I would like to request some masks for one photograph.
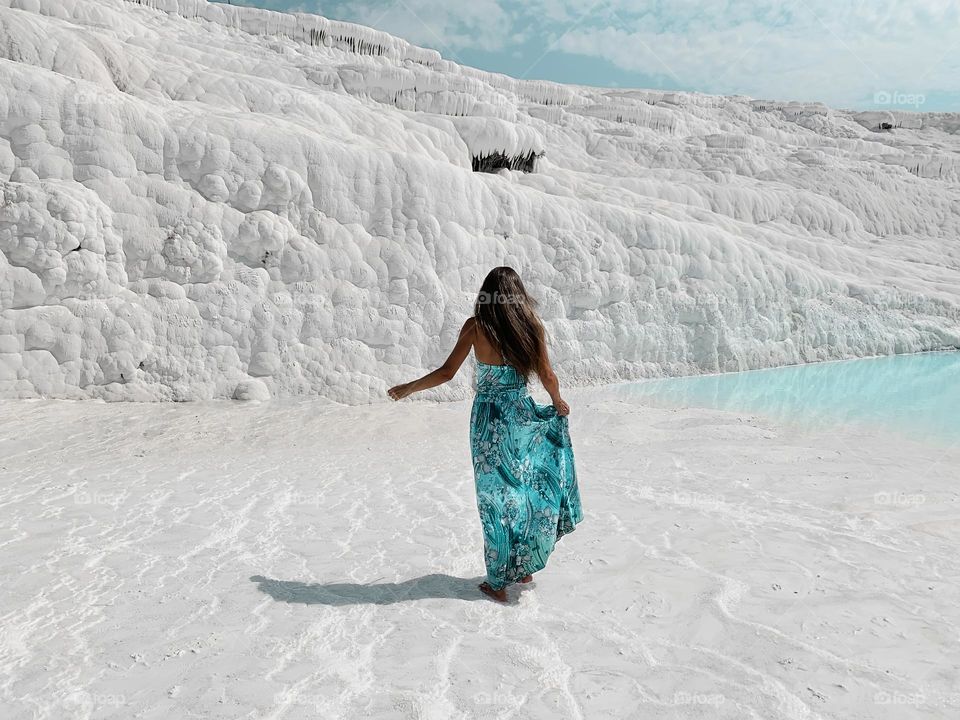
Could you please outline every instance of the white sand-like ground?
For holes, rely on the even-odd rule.
[[[799,433],[766,419],[714,411],[649,409],[587,389],[568,393],[585,519],[575,533],[561,541],[549,567],[508,606],[497,605],[474,590],[483,570],[467,437],[469,404],[418,402],[346,407],[318,401],[300,403],[118,404],[18,401],[0,404],[0,602],[0,718],[709,718],[945,718],[960,717],[960,529],[959,450],[848,430]]]

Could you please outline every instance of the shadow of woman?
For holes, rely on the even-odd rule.
[[[257,575],[250,577],[251,581],[257,583],[259,590],[279,601],[290,603],[313,604],[336,606],[363,604],[383,605],[432,598],[443,598],[473,601],[485,598],[477,586],[485,578],[463,578],[442,574],[431,574],[397,583],[358,584],[351,583],[316,584],[272,579]]]

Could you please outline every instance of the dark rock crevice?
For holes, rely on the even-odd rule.
[[[529,173],[535,172],[537,160],[544,154],[531,151],[524,154],[516,155],[509,155],[499,152],[472,157],[472,168],[474,172],[481,172],[494,173],[502,169],[507,169]]]

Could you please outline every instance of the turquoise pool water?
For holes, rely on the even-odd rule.
[[[753,412],[808,426],[857,423],[877,426],[921,439],[952,442],[960,441],[960,351],[925,353],[812,364],[726,374],[646,380],[616,386],[616,396],[636,399],[648,405],[663,407],[698,407]]]

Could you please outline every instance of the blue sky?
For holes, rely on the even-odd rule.
[[[232,0],[236,4],[313,13],[372,26],[441,52],[447,59],[517,77],[593,85],[688,90],[781,100],[822,101],[835,107],[897,109],[929,111],[960,111],[960,2],[953,0],[573,0],[315,0]]]

